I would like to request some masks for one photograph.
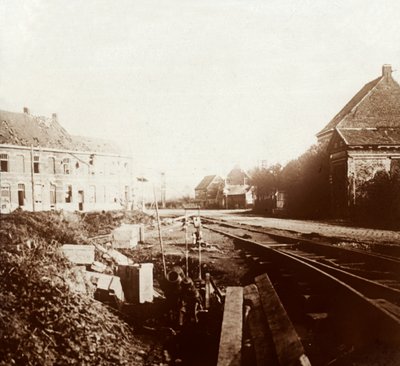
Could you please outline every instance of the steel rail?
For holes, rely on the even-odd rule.
[[[329,254],[334,255],[339,255],[345,257],[350,256],[357,260],[367,261],[367,264],[393,271],[393,275],[397,277],[400,281],[400,259],[395,257],[375,253],[367,252],[366,251],[352,248],[344,248],[329,244],[317,242],[307,239],[273,233],[267,230],[259,230],[247,227],[246,225],[228,223],[224,221],[216,220],[208,217],[204,217],[205,221],[215,224],[251,232],[267,235],[278,241],[284,241],[316,251],[325,255]]]
[[[400,318],[389,311],[379,303],[368,296],[379,287],[374,284],[373,289],[366,291],[365,288],[372,286],[367,280],[353,276],[345,276],[341,271],[341,280],[335,276],[338,274],[331,270],[329,274],[322,266],[317,266],[309,260],[286,253],[269,247],[260,243],[231,234],[218,229],[203,225],[205,228],[234,239],[238,243],[247,250],[253,252],[255,256],[262,257],[266,256],[276,265],[280,265],[295,271],[300,275],[299,277],[305,278],[309,281],[323,281],[325,288],[335,295],[336,301],[330,305],[336,308],[335,315],[340,318],[346,318],[346,325],[352,324],[352,327],[346,327],[346,330],[353,329],[353,337],[358,338],[356,342],[364,343],[368,339],[375,342],[377,341],[398,346],[400,345]],[[349,281],[350,285],[344,281]],[[361,282],[364,286],[359,286]],[[394,296],[392,291],[390,296]],[[352,314],[348,314],[350,309]]]

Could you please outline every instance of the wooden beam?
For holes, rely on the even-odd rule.
[[[310,362],[305,354],[303,346],[299,337],[282,304],[267,274],[263,274],[255,278],[255,282],[257,286],[264,312],[268,322],[269,327],[274,344],[277,358],[280,366],[293,365],[311,366]]]
[[[255,284],[251,284],[251,285],[244,287],[244,299],[245,303],[250,303],[251,309],[248,316],[248,327],[253,346],[254,348],[256,364],[258,366],[271,365],[275,365],[277,364],[273,341],[272,340],[267,320],[264,314],[258,290]]]
[[[226,294],[220,341],[217,366],[241,366],[242,333],[243,325],[243,287],[227,287]]]

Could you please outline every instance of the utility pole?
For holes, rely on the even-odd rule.
[[[160,245],[162,257],[163,267],[164,275],[165,279],[167,277],[166,266],[165,256],[163,242],[161,230],[160,218],[158,208],[157,198],[156,193],[155,187],[153,184],[153,190],[154,198],[156,213],[158,229]]]
[[[161,200],[162,208],[166,209],[166,176],[165,172],[161,172]]]

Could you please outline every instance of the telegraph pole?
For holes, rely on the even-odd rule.
[[[161,200],[162,208],[166,209],[166,176],[165,172],[161,172]]]

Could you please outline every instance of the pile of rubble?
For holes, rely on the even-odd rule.
[[[47,242],[53,240],[60,243],[86,243],[90,237],[100,234],[110,234],[116,228],[124,224],[141,223],[148,224],[153,220],[152,217],[138,211],[116,211],[84,213],[63,211],[49,212],[39,212],[33,213],[20,210],[17,210],[10,214],[0,217],[0,242],[4,244],[19,244],[38,239],[45,238]]]
[[[31,365],[73,364],[98,365],[145,365],[150,346],[145,344],[134,335],[131,328],[105,306],[92,298],[89,282],[87,293],[77,293],[70,284],[76,282],[75,273],[71,268],[69,263],[61,253],[60,243],[75,243],[85,239],[91,231],[90,226],[76,214],[18,212],[0,218],[0,275],[2,279],[0,284],[0,342],[2,346],[0,350],[0,365],[24,364]],[[115,220],[115,226],[119,224],[120,220]],[[101,218],[105,214],[98,214]],[[99,220],[99,227],[103,223]]]

